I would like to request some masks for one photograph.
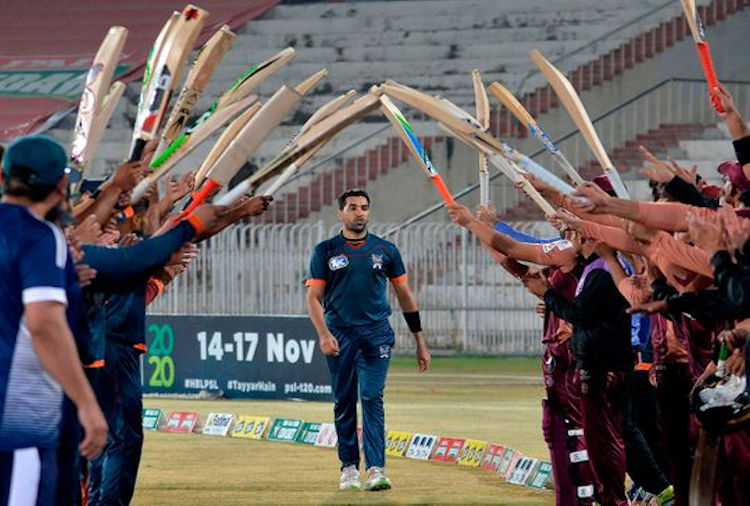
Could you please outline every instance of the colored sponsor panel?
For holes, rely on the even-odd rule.
[[[295,440],[298,443],[302,444],[315,445],[318,436],[321,428],[322,423],[314,422],[304,422]]]
[[[228,413],[210,413],[205,425],[203,427],[202,434],[216,436],[227,436],[231,428],[233,427],[235,418],[234,414]]]
[[[506,448],[497,472],[501,475],[506,479],[508,478],[515,465],[517,460],[521,457],[521,454],[512,448],[506,446]]]
[[[315,444],[317,446],[329,448],[335,448],[337,444],[337,435],[334,424],[330,423],[322,423]]]
[[[478,467],[480,464],[484,455],[487,445],[487,441],[474,440],[468,439],[465,443],[457,462],[460,465],[472,467]]]
[[[435,435],[419,434],[415,433],[412,438],[405,455],[408,458],[419,460],[428,460],[432,454],[433,450],[439,438]]]
[[[161,409],[155,408],[142,408],[142,426],[144,430],[150,430],[152,431],[159,430],[164,423],[164,415]]]
[[[408,432],[394,431],[388,431],[386,442],[386,454],[393,456],[404,456],[406,452],[410,438],[412,434]]]
[[[198,423],[199,417],[198,412],[194,411],[186,412],[188,411],[172,411],[169,415],[166,423],[162,430],[166,432],[177,433],[192,433]]]
[[[431,460],[446,462],[456,462],[460,455],[463,447],[466,440],[464,438],[442,437],[437,442],[435,451],[431,458]]]
[[[290,419],[275,419],[272,424],[266,437],[267,440],[281,441],[294,442],[302,426],[303,422],[302,420]]]
[[[232,437],[258,440],[263,438],[265,432],[269,424],[270,418],[266,417],[245,415],[240,415],[231,434]]]
[[[534,465],[536,460],[526,456],[522,456],[516,463],[507,479],[511,483],[519,485],[523,485],[528,477]]]
[[[489,444],[486,449],[481,463],[479,468],[492,472],[496,472],[502,458],[505,448],[503,445],[497,444]]]
[[[537,489],[543,489],[550,488],[550,486],[552,475],[552,463],[545,461],[539,461],[526,483],[526,486]]]

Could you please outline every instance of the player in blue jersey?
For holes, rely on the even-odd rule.
[[[385,490],[392,486],[384,471],[385,457],[383,393],[392,347],[396,338],[388,321],[391,311],[387,298],[387,283],[391,282],[408,325],[415,338],[418,369],[425,372],[431,359],[422,332],[417,303],[407,284],[407,275],[399,252],[394,244],[367,232],[370,198],[364,190],[351,189],[339,196],[339,218],[343,225],[341,233],[316,245],[311,259],[307,299],[308,311],[318,334],[320,348],[326,356],[334,392],[334,412],[342,474],[339,489],[360,489],[359,463],[360,459],[357,435],[357,410],[358,391],[362,404],[363,449],[368,477],[364,487],[368,490]]]
[[[66,266],[68,251],[64,237],[59,228],[43,218],[58,209],[67,194],[67,154],[55,140],[41,136],[29,136],[18,139],[8,147],[3,160],[3,195],[0,212],[0,504],[54,504],[57,469],[55,450],[58,442],[64,391],[76,405],[78,417],[85,433],[79,448],[84,457],[93,458],[101,452],[106,440],[107,424],[83,372],[74,341],[66,319]]]

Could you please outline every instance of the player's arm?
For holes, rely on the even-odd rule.
[[[416,344],[416,354],[419,372],[426,371],[431,360],[431,356],[423,335],[421,325],[417,301],[409,287],[406,277],[403,276],[399,279],[394,279],[392,285],[405,319],[414,337]]]
[[[72,334],[68,326],[65,307],[67,303],[65,269],[68,253],[63,234],[55,227],[25,237],[18,265],[21,283],[25,325],[29,332],[33,347],[42,365],[61,386],[77,407],[79,420],[86,433],[80,447],[81,454],[87,458],[93,458],[101,452],[106,442],[107,425],[93,392],[83,372]]]
[[[329,330],[325,321],[323,302],[324,298],[327,280],[327,267],[325,253],[323,246],[319,244],[314,250],[310,263],[310,275],[305,283],[308,289],[306,299],[307,310],[313,325],[318,335],[320,348],[324,355],[333,356],[337,356],[339,352],[338,341]]]
[[[79,447],[82,456],[88,459],[94,458],[100,454],[106,442],[107,434],[107,424],[98,404],[92,389],[85,376],[78,357],[73,337],[67,324],[64,304],[56,301],[47,300],[25,303],[25,318],[35,352],[46,371],[59,383],[66,394],[76,406],[79,420],[85,431],[84,438]]]
[[[307,281],[308,290],[306,300],[307,310],[318,336],[320,349],[326,355],[337,356],[339,352],[338,342],[328,328],[324,316],[323,299],[325,291],[325,282],[321,280],[313,279]]]

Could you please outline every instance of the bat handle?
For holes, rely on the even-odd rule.
[[[154,183],[151,181],[150,177],[146,177],[139,182],[135,187],[132,192],[131,197],[131,202],[136,203],[142,199],[147,191],[150,185]]]
[[[456,204],[450,192],[442,178],[440,174],[437,174],[431,178],[433,183],[438,190],[445,202],[451,204]]]
[[[198,192],[194,194],[191,201],[179,216],[175,219],[175,223],[181,221],[188,216],[198,207],[205,202],[205,201],[215,190],[220,188],[222,186],[212,179],[208,179]]]
[[[133,162],[140,161],[143,154],[143,151],[146,145],[147,141],[143,139],[140,138],[136,139],[130,154],[129,161]]]
[[[489,203],[489,173],[483,170],[479,172],[479,179],[480,201],[481,206],[487,206]]]
[[[705,41],[700,41],[696,45],[703,69],[704,74],[708,85],[712,103],[715,110],[719,113],[725,113],[719,98],[714,91],[719,85],[719,84],[711,54],[709,44]]]
[[[251,188],[251,186],[247,180],[243,180],[219,198],[215,203],[218,205],[227,206],[232,204],[245,194],[249,192]]]

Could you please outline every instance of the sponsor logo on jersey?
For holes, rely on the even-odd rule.
[[[341,254],[330,258],[328,261],[329,269],[333,271],[341,269],[345,267],[349,264],[348,256]]]

